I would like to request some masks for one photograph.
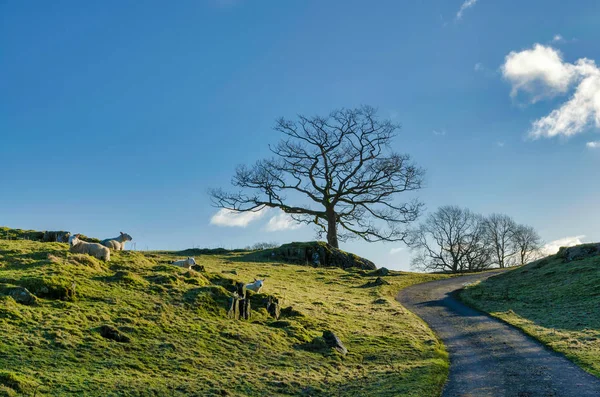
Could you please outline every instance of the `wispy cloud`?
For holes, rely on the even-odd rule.
[[[480,62],[479,62],[474,65],[474,69],[476,72],[484,70],[484,67],[482,63]]]
[[[297,222],[288,214],[281,212],[281,213],[270,218],[269,221],[265,227],[265,230],[271,232],[289,230],[294,230],[299,228],[303,225]]]
[[[459,10],[456,15],[456,20],[461,20],[465,11],[470,8],[474,6],[478,1],[479,0],[467,0],[463,2]]]
[[[497,143],[496,141],[496,146],[503,148],[505,146],[505,142],[499,141]]]
[[[592,126],[600,127],[600,70],[592,59],[582,58],[573,63],[564,62],[561,52],[551,47],[535,43],[534,48],[508,54],[501,69],[504,78],[512,84],[511,96],[516,97],[519,92],[523,92],[530,96],[532,104],[542,99],[566,94],[570,90],[574,88],[574,93],[571,98],[549,114],[533,122],[528,135],[532,138],[563,136],[568,137],[582,132]]]
[[[402,247],[398,247],[396,248],[392,248],[389,253],[390,255],[394,255],[399,253],[400,252],[404,250],[404,248]]]
[[[442,136],[446,135],[446,130],[442,128],[442,129],[433,130],[433,134],[437,136]]]
[[[227,209],[221,209],[216,213],[212,217],[210,223],[214,225],[230,227],[247,227],[250,223],[259,219],[263,217],[268,211],[268,209],[264,208],[258,211],[239,212]]]
[[[552,42],[553,42],[557,43],[565,41],[562,35],[558,34],[557,34],[553,37]]]
[[[583,235],[574,236],[566,237],[552,241],[546,244],[542,247],[541,252],[545,256],[552,255],[558,252],[560,247],[569,247],[577,245],[583,244],[583,239],[587,236]]]
[[[586,143],[586,147],[587,147],[591,149],[600,149],[600,141],[591,141]]]

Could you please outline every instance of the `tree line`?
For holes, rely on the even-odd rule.
[[[427,271],[441,271],[455,273],[484,270],[494,267],[502,268],[525,264],[537,256],[542,246],[541,238],[531,226],[518,224],[510,216],[503,214],[493,214],[487,217],[457,206],[444,206],[427,216],[423,223],[409,232],[406,243],[416,254],[411,264],[416,269]]]

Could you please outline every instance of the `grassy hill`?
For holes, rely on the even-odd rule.
[[[521,329],[556,351],[561,352],[588,372],[600,377],[600,256],[594,256],[578,260],[567,261],[563,251],[557,254],[531,263],[515,270],[490,278],[485,281],[467,288],[461,294],[461,298],[466,302]]]
[[[72,393],[94,396],[164,396],[312,395],[438,396],[448,372],[448,357],[443,347],[426,325],[392,299],[397,290],[412,284],[440,278],[445,276],[395,272],[381,278],[390,284],[377,285],[375,276],[366,270],[309,267],[270,261],[250,252],[203,251],[195,260],[205,267],[205,272],[190,271],[169,265],[169,261],[183,257],[184,252],[116,252],[107,264],[85,255],[68,254],[67,244],[0,239],[0,396],[24,395],[51,396]],[[279,297],[285,310],[279,321],[270,317],[264,308],[254,304],[252,320],[227,319],[227,307],[232,283],[267,276],[264,292]],[[350,351],[346,356],[323,346],[319,337],[325,329],[337,334]],[[19,303],[10,295],[20,287],[26,288],[38,298],[32,305]]]

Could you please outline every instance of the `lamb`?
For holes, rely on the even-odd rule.
[[[263,286],[265,279],[260,280],[255,278],[253,283],[249,283],[245,285],[246,290],[249,290],[259,293],[261,289]]]
[[[132,239],[132,237],[126,233],[120,232],[120,234],[118,237],[106,239],[102,240],[101,243],[103,245],[114,250],[119,251],[124,250],[125,246],[125,242],[133,240]]]
[[[187,259],[175,261],[170,264],[177,266],[178,266],[189,269],[192,269],[192,266],[196,265],[195,259],[192,257],[188,257]]]
[[[79,239],[80,235],[81,234],[77,234],[69,237],[69,251],[73,253],[87,254],[107,262],[110,261],[110,250],[106,247],[100,244],[96,243],[90,243],[83,241]]]

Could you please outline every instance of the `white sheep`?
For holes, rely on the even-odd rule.
[[[193,257],[189,257],[186,259],[180,260],[172,262],[171,264],[177,266],[178,266],[185,268],[190,269],[193,267],[192,266],[196,265],[195,259]]]
[[[103,245],[114,250],[119,251],[124,250],[125,244],[125,242],[133,240],[132,239],[132,237],[126,233],[120,232],[120,234],[118,237],[106,239],[102,240],[101,243]]]
[[[110,250],[106,247],[100,244],[96,243],[91,243],[83,241],[79,239],[80,235],[78,234],[69,237],[69,251],[73,253],[87,254],[106,261],[110,261]]]
[[[249,290],[259,293],[261,289],[263,286],[265,279],[260,280],[255,278],[254,281],[254,282],[246,284],[245,286],[246,290]]]

